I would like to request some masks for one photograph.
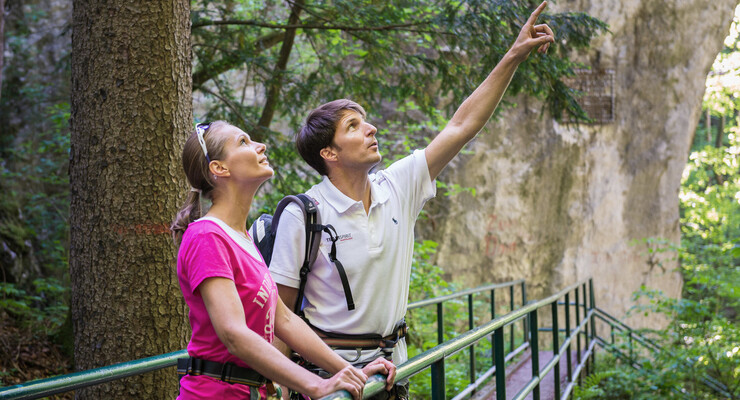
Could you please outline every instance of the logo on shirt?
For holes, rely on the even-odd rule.
[[[337,236],[338,242],[339,242],[351,240],[353,239],[351,232],[346,234],[342,234]],[[331,238],[327,237],[325,240],[327,243],[331,243]]]

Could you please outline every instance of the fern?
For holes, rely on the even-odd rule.
[[[579,386],[574,387],[573,396],[573,400],[585,400],[597,398],[604,395],[604,391],[598,387],[601,381],[615,375],[616,371],[610,370],[612,371],[601,371],[590,375],[584,378],[583,383]]]

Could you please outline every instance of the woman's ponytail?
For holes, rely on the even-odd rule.
[[[170,228],[174,242],[179,245],[182,239],[184,233],[190,223],[198,219],[202,216],[201,197],[201,189],[192,189],[189,193],[183,205],[177,213],[174,221],[171,225]]]
[[[206,158],[205,151],[199,141],[197,131],[191,133],[184,146],[182,156],[182,163],[184,171],[191,188],[183,205],[175,216],[170,228],[175,243],[179,246],[183,235],[189,224],[202,216],[201,202],[203,198],[210,199],[215,184],[209,169],[210,160],[216,160],[221,159],[223,155],[226,139],[223,135],[217,135],[217,131],[230,124],[223,121],[215,121],[202,131],[201,136],[210,159]]]

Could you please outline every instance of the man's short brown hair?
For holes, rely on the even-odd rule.
[[[365,118],[366,114],[364,109],[360,105],[353,101],[348,99],[340,99],[326,103],[311,111],[307,117],[304,125],[296,136],[296,144],[298,151],[304,160],[321,175],[328,175],[328,171],[325,163],[320,153],[322,149],[332,144],[338,123],[347,111],[354,111],[359,113]]]

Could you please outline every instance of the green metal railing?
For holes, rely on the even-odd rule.
[[[161,355],[113,365],[65,375],[37,380],[15,386],[0,388],[0,399],[35,399],[78,389],[149,372],[176,365],[177,358],[188,356],[186,349]]]
[[[647,350],[650,355],[654,355],[667,351],[659,345],[601,309],[596,307],[594,316],[600,321],[609,325],[609,341],[597,335],[595,338],[598,345],[610,352],[629,365],[636,369],[642,369],[642,364],[640,358],[635,356],[635,348]],[[709,376],[704,376],[700,381],[720,396],[727,398],[731,397],[728,389],[724,384]],[[615,330],[619,336],[627,339],[627,354],[620,349],[615,340]],[[683,366],[686,368],[691,368],[688,362]],[[688,397],[685,393],[679,392],[681,396]]]
[[[504,353],[504,329],[522,319],[526,320],[529,328],[529,344],[531,348],[532,378],[513,398],[519,400],[532,393],[534,400],[540,399],[539,386],[543,379],[550,371],[554,372],[556,398],[567,399],[575,385],[574,379],[579,376],[584,369],[593,368],[593,359],[595,342],[593,285],[590,279],[581,283],[575,284],[547,298],[529,303],[518,309],[462,334],[410,359],[397,368],[396,380],[406,379],[428,368],[435,368],[444,371],[444,359],[494,334],[494,347],[496,394],[496,400],[506,400],[506,377]],[[553,358],[541,369],[539,365],[539,340],[538,311],[549,307],[552,314],[553,327],[548,330],[552,332]],[[366,384],[364,394],[365,399],[383,390],[384,383],[382,375],[374,375]],[[444,375],[432,372],[432,399],[444,398]],[[560,388],[560,359],[567,354],[567,379],[569,383],[562,394]],[[322,400],[342,400],[351,399],[350,395],[344,390],[323,398]],[[570,359],[573,339],[577,341],[577,366],[574,370]],[[565,330],[559,330],[560,306],[564,306]],[[571,331],[570,308],[574,308],[576,316],[574,325]],[[564,331],[566,337],[560,342],[560,335]],[[570,302],[570,296],[574,292],[574,302]],[[583,349],[580,339],[584,336]],[[579,316],[582,307],[584,317]],[[579,302],[581,292],[583,303]]]
[[[493,367],[482,377],[475,379],[475,373],[471,373],[471,384],[466,390],[476,387],[488,376],[495,373],[497,400],[506,399],[505,364],[528,345],[532,349],[532,377],[528,384],[513,398],[522,399],[531,392],[535,400],[539,400],[539,384],[552,369],[555,373],[556,391],[560,398],[559,363],[562,356],[567,353],[567,373],[569,384],[563,392],[562,398],[567,398],[574,385],[573,378],[579,377],[584,367],[588,369],[594,350],[595,338],[593,326],[594,310],[592,285],[591,280],[568,287],[560,292],[545,299],[524,304],[514,311],[514,287],[520,284],[522,288],[522,302],[526,303],[526,293],[523,281],[489,285],[449,295],[410,304],[409,310],[430,305],[437,305],[438,327],[438,339],[442,341],[444,330],[444,315],[442,303],[468,295],[468,311],[471,316],[473,295],[491,290],[492,320],[484,325],[474,328],[415,357],[398,367],[397,380],[405,379],[431,367],[433,399],[443,399],[445,395],[444,365],[445,359],[466,348],[470,348],[483,339],[493,336]],[[186,351],[175,352],[53,378],[49,378],[0,389],[0,399],[26,399],[39,398],[140,374],[176,365],[176,358],[186,356]],[[551,330],[554,358],[543,368],[539,369],[539,332],[549,330],[538,326],[537,312],[550,306],[553,323]],[[524,324],[524,330],[528,335],[520,347],[505,355],[505,328],[510,327],[510,349],[513,349],[513,325],[520,321]],[[509,288],[510,313],[495,319],[495,289]],[[367,381],[364,397],[368,397],[383,390],[384,377],[376,374]],[[573,371],[570,353],[574,337],[577,342],[577,367]],[[560,306],[565,306],[565,329],[559,329]],[[338,392],[324,399],[350,399],[348,392]],[[571,308],[575,313],[575,324],[571,330]],[[560,343],[561,332],[565,332],[565,339]],[[569,301],[573,293],[575,302]]]
[[[467,297],[468,321],[468,330],[475,329],[474,320],[474,295],[488,292],[490,296],[490,319],[494,320],[496,316],[496,290],[508,289],[509,311],[515,311],[515,287],[521,286],[521,305],[527,304],[525,280],[517,280],[503,283],[486,285],[434,298],[411,303],[408,307],[409,311],[427,306],[436,305],[437,335],[438,346],[444,342],[444,302]],[[481,377],[476,378],[475,351],[475,344],[469,346],[469,384],[455,399],[461,398],[473,392],[488,378],[495,372],[495,361],[496,351],[492,351],[492,367],[483,373]],[[445,370],[443,362],[438,362],[431,366],[433,400],[440,398],[437,394],[445,394],[444,379]],[[510,324],[509,345],[510,352],[505,355],[506,359],[511,359],[529,346],[525,334],[522,344],[516,349],[515,344],[514,323]],[[522,319],[523,323],[523,332],[527,332],[526,319]],[[494,336],[490,335],[491,348],[494,349]]]
[[[161,355],[55,377],[37,380],[9,387],[0,388],[0,399],[36,399],[108,382],[169,367],[175,366],[178,358],[187,356],[186,349]],[[510,282],[488,285],[466,290],[448,295],[416,302],[409,304],[409,310],[432,305],[437,305],[438,337],[440,344],[443,340],[444,322],[443,306],[444,302],[468,296],[469,326],[473,328],[472,323],[473,295],[490,291],[491,307],[491,319],[495,318],[495,289],[509,289],[510,311],[515,308],[514,288],[520,285],[522,304],[526,303],[526,291],[524,279]],[[480,382],[476,383],[475,376],[474,353],[471,347],[471,386],[466,390],[474,389]],[[511,331],[511,349],[514,345],[513,325]],[[522,350],[522,345],[515,353],[507,355],[509,359]]]

